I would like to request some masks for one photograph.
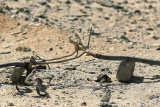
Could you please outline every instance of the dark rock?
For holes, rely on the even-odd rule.
[[[160,50],[160,47],[159,47],[155,50]]]
[[[100,107],[113,107],[112,104],[111,104],[108,102],[101,102],[100,105]]]
[[[50,48],[49,51],[53,51],[53,48]]]
[[[154,40],[158,40],[160,38],[158,36],[154,36],[152,37]]]
[[[153,7],[154,6],[150,5],[149,4],[148,9],[152,9]]]
[[[136,32],[138,30],[136,29],[130,29],[129,32]]]
[[[7,106],[14,106],[14,104],[10,102],[10,103],[7,104]]]
[[[105,20],[110,20],[110,18],[108,17],[104,17]]]
[[[92,71],[87,72],[90,74],[96,74],[96,72]]]
[[[132,23],[131,21],[131,24],[137,24],[137,21],[135,19]]]
[[[141,12],[140,10],[135,10],[134,12],[135,14],[139,14],[140,16]]]
[[[160,28],[160,24],[156,24],[158,25],[156,26]]]
[[[122,61],[119,66],[117,71],[116,78],[119,80],[117,81],[121,81],[126,82],[130,80],[133,75],[134,70],[135,66],[135,62],[127,61]]]
[[[76,17],[71,16],[67,17],[68,20],[75,21],[79,19]]]
[[[77,66],[67,66],[63,69],[68,70],[77,70],[76,67]]]
[[[146,30],[153,31],[155,29],[151,28],[147,28]]]
[[[110,77],[109,76],[104,74],[100,74],[99,76],[98,74],[96,81],[95,79],[96,82],[105,83],[111,83],[112,82]]]
[[[123,35],[119,38],[126,42],[130,42],[130,40],[125,36]]]
[[[71,4],[71,2],[72,1],[68,0],[64,3],[69,4]]]
[[[102,68],[101,71],[104,72],[111,74],[113,73],[108,69],[110,68]]]
[[[48,3],[45,1],[39,1],[38,3],[42,5],[46,5]]]
[[[87,104],[88,103],[85,102],[81,103],[81,106],[87,106]]]
[[[160,97],[156,95],[150,95],[149,98],[149,100],[158,99]]]
[[[0,52],[0,54],[10,54],[12,52],[9,51],[7,52]]]
[[[160,79],[160,75],[154,75],[151,79],[153,80],[158,79]]]

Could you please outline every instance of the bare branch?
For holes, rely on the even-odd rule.
[[[91,52],[87,52],[87,55],[89,55],[99,59],[110,60],[123,60],[137,62],[144,63],[152,65],[160,65],[160,60],[154,60],[142,58],[133,57],[127,56],[112,56],[108,55],[96,54]]]

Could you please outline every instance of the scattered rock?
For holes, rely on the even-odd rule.
[[[119,80],[117,81],[121,81],[126,82],[130,80],[133,75],[134,70],[135,66],[135,62],[127,61],[122,61],[119,66],[117,71],[116,78]]]
[[[31,49],[29,46],[20,46],[16,48],[16,51],[28,52],[32,50]]]

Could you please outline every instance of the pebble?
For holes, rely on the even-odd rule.
[[[70,16],[66,18],[71,21],[75,21],[79,19],[76,17],[75,17]]]
[[[151,79],[153,80],[158,79],[160,79],[160,75],[154,75]]]
[[[151,31],[155,30],[152,28],[147,28],[146,30]]]
[[[29,46],[20,46],[16,48],[16,51],[28,52],[32,50],[31,49]]]
[[[153,36],[151,37],[155,40],[158,40],[160,38],[157,36]]]
[[[7,106],[14,106],[14,104],[10,102],[10,103],[7,104]]]
[[[39,1],[38,3],[42,5],[46,5],[48,3],[45,1]]]
[[[159,98],[159,96],[155,95],[151,95],[147,98],[149,98],[149,100],[153,100],[154,99]]]
[[[0,52],[0,54],[10,54],[12,52],[8,51],[6,52]]]
[[[130,42],[130,41],[126,36],[122,35],[121,37],[121,41],[122,40],[126,42]],[[125,34],[126,34],[126,33],[125,32]]]
[[[160,24],[156,24],[158,25],[156,26],[160,28]]]
[[[99,101],[104,102],[109,102],[110,101],[111,93],[109,89],[106,89],[102,96],[101,100]]]

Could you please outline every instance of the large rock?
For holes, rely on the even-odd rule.
[[[116,78],[119,80],[117,81],[121,81],[126,82],[130,80],[133,75],[134,70],[135,66],[135,62],[127,61],[122,61],[119,66],[117,71]]]
[[[25,68],[23,67],[15,67],[13,70],[10,80],[14,83],[16,83],[21,79],[22,75],[25,70]]]

